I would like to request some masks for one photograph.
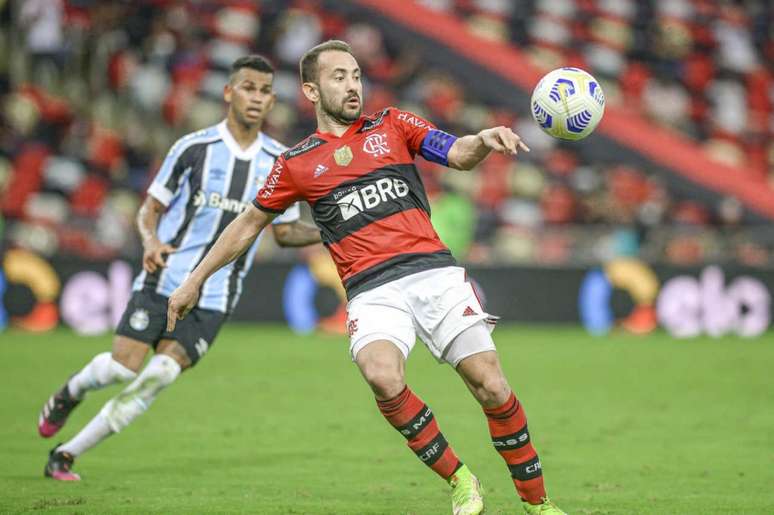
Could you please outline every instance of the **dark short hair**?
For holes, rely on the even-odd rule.
[[[348,43],[340,40],[328,40],[308,50],[302,57],[300,61],[300,74],[302,83],[311,82],[317,82],[319,78],[318,69],[318,60],[321,53],[328,51],[341,51],[353,55],[352,49]]]
[[[261,72],[273,74],[275,70],[269,60],[262,56],[257,54],[252,54],[241,57],[234,61],[231,66],[231,77],[240,70],[244,68],[252,69]]]

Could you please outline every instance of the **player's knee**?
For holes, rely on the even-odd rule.
[[[386,341],[378,341],[368,345],[359,352],[356,357],[356,362],[364,378],[379,399],[387,399],[399,395],[405,386],[404,376],[403,355],[399,349],[394,343]]]
[[[182,370],[192,367],[192,362],[185,349],[181,344],[173,340],[161,340],[157,349],[157,355],[163,355],[168,356],[173,359],[178,363]]]
[[[118,336],[114,343],[111,357],[114,362],[123,367],[137,373],[141,367],[149,348],[148,344]]]
[[[154,355],[140,375],[123,391],[104,406],[101,412],[111,429],[115,432],[119,432],[147,409],[161,390],[173,382],[181,372],[181,367],[172,357],[165,355]]]
[[[405,387],[405,382],[401,379],[403,378],[392,377],[388,378],[384,378],[378,381],[369,383],[375,395],[380,399],[384,400],[393,398],[399,395]]]
[[[166,354],[157,354],[152,357],[143,371],[138,378],[137,390],[144,395],[154,393],[172,383],[178,376],[181,372],[182,368],[176,359]],[[143,383],[139,380],[144,378]]]
[[[399,368],[385,366],[381,366],[377,363],[363,368],[363,374],[366,380],[378,398],[387,399],[394,397],[401,393],[405,385],[404,377]]]
[[[113,359],[111,352],[105,352],[97,355],[92,361],[93,369],[93,378],[97,384],[91,386],[95,388],[105,385],[113,384],[117,382],[125,382],[133,380],[137,376],[136,372],[130,369]]]
[[[137,372],[126,367],[120,363],[114,360],[111,355],[110,364],[110,372],[118,381],[123,382],[127,382],[132,380],[137,377]]]
[[[505,378],[501,374],[484,377],[478,384],[473,385],[474,390],[474,394],[482,406],[489,408],[500,406],[507,401],[510,395],[511,391],[510,387]]]

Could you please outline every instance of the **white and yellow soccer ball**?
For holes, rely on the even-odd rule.
[[[541,79],[534,90],[531,99],[531,110],[533,118],[544,131],[554,137],[567,140],[580,140],[592,133],[602,118],[605,105],[605,97],[599,82],[590,74],[580,69],[571,67],[563,67],[550,72]]]

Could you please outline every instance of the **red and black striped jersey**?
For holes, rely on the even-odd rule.
[[[311,207],[314,220],[335,263],[350,299],[361,292],[407,275],[426,270],[455,264],[453,257],[436,233],[430,221],[430,208],[423,183],[413,162],[427,133],[435,127],[427,121],[411,113],[390,107],[374,115],[361,117],[340,137],[318,131],[280,156],[253,204],[258,208],[271,213],[282,212],[296,201],[306,200]]]

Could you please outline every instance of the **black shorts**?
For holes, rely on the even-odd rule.
[[[116,334],[146,343],[155,349],[159,341],[163,339],[175,340],[183,346],[193,367],[212,345],[216,336],[227,317],[223,312],[198,308],[192,309],[183,320],[178,320],[175,329],[171,332],[166,332],[168,298],[152,291],[134,291],[116,330]]]

